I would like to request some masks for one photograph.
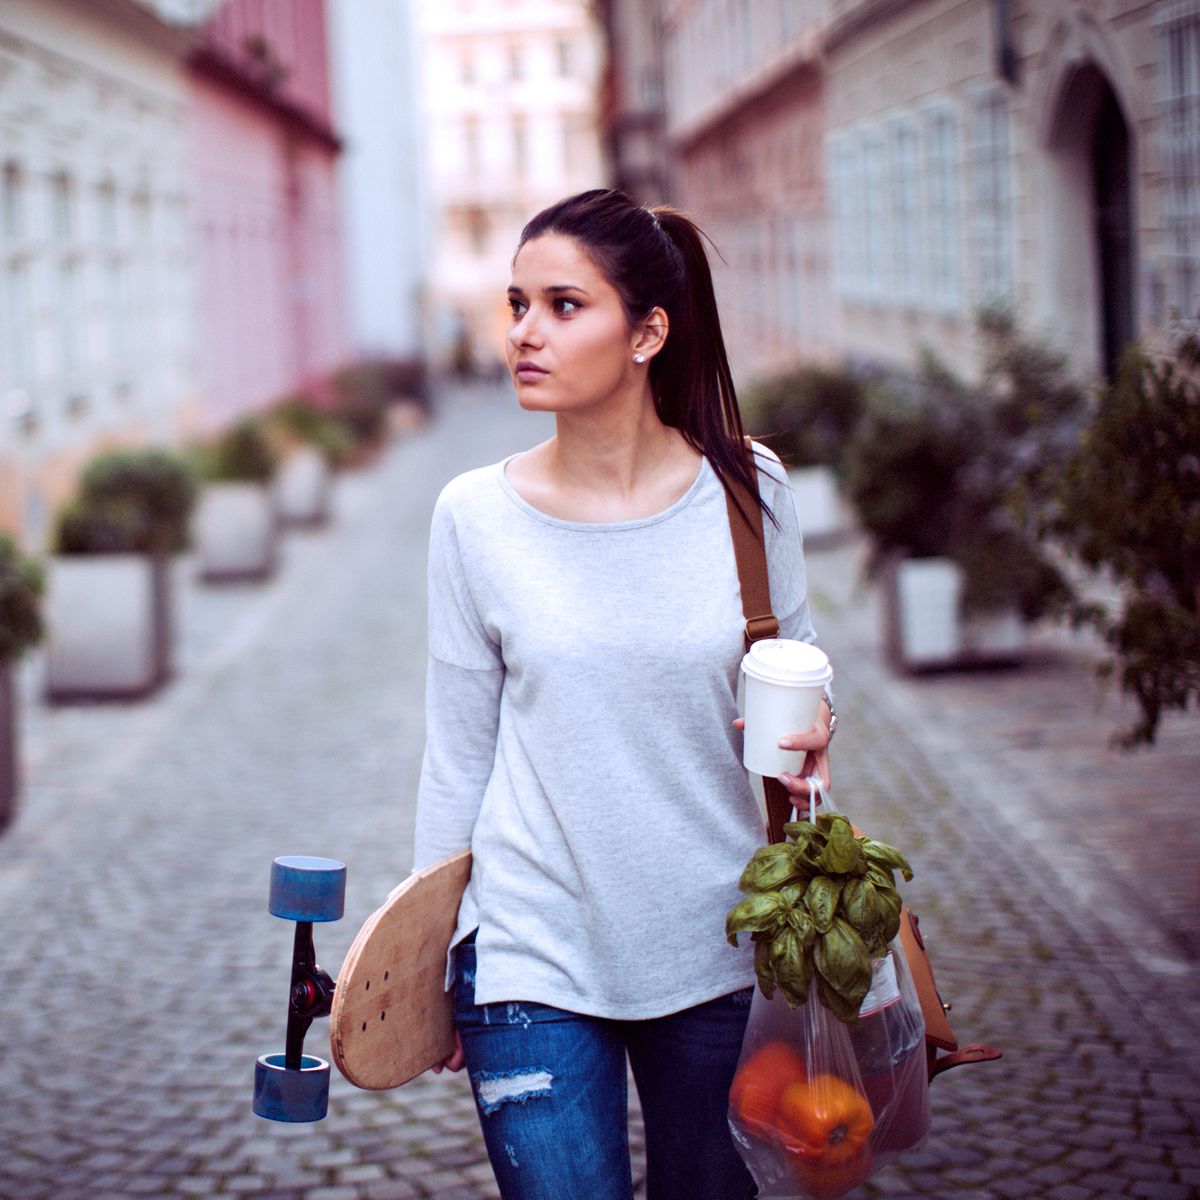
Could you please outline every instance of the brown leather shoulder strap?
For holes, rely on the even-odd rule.
[[[766,556],[762,509],[757,495],[730,478],[726,484],[726,497],[730,528],[740,587],[744,619],[744,640],[747,647],[757,640],[778,637],[780,627],[771,607],[768,566]],[[767,835],[770,842],[784,841],[783,825],[793,818],[793,803],[789,793],[777,779],[764,778],[763,784],[768,816]],[[748,437],[746,447],[750,462],[752,478],[757,478],[757,469]]]

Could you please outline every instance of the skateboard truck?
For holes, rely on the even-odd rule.
[[[303,1041],[313,1019],[330,1014],[336,985],[333,979],[316,963],[312,923],[339,920],[344,912],[346,866],[337,860],[303,856],[285,856],[273,860],[268,909],[273,915],[296,923],[284,1054],[264,1054],[256,1060],[253,1111],[266,1119],[296,1123],[323,1120],[328,1110],[330,1067],[328,1061],[303,1053]]]

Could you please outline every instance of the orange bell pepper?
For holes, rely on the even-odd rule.
[[[800,1191],[816,1200],[835,1200],[865,1182],[869,1178],[872,1161],[872,1154],[869,1144],[856,1157],[837,1164],[809,1162],[796,1156],[789,1156],[788,1165]]]
[[[790,1084],[779,1101],[778,1127],[788,1149],[806,1161],[833,1166],[858,1158],[866,1146],[874,1125],[874,1118],[867,1098],[850,1083],[835,1075],[825,1074]]]

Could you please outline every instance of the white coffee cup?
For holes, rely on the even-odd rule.
[[[802,769],[806,751],[783,750],[778,743],[785,736],[810,730],[814,726],[825,687],[834,676],[826,653],[809,643],[788,639],[764,639],[753,644],[742,660],[739,684],[739,708],[745,720],[743,762],[747,769],[762,776],[775,777],[784,772],[797,775]]]

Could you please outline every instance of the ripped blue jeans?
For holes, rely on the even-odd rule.
[[[749,1200],[756,1195],[753,1182],[735,1149],[727,1123],[727,1099],[749,1012],[751,988],[664,1017],[638,1021],[597,1019],[530,1002],[478,1005],[474,1004],[475,950],[472,937],[457,948],[453,1008],[488,1152],[503,1200],[632,1200],[632,1184],[628,1135],[627,1056],[638,1090],[645,1126],[648,1200]]]

